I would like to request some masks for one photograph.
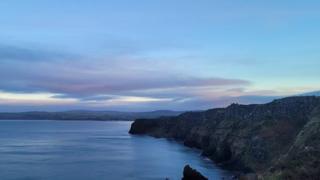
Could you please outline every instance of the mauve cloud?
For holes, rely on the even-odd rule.
[[[249,81],[241,79],[204,76],[195,76],[181,70],[182,64],[175,64],[175,62],[146,59],[128,56],[111,56],[100,58],[85,57],[61,53],[50,53],[46,51],[33,49],[8,47],[0,46],[0,90],[10,92],[18,92],[29,93],[46,92],[56,94],[53,98],[64,99],[72,98],[79,100],[80,104],[73,104],[73,107],[88,107],[88,103],[97,102],[97,104],[110,101],[116,98],[129,96],[134,97],[142,97],[159,99],[159,102],[142,102],[130,108],[131,104],[121,106],[127,109],[136,109],[140,108],[149,109],[151,107],[155,109],[186,109],[211,107],[220,104],[221,99],[215,99],[215,97],[228,95],[228,90],[237,91],[239,95],[247,87],[251,84]],[[162,102],[161,99],[168,99]],[[170,102],[166,101],[170,98]]]
[[[0,52],[0,57],[7,57],[0,62],[0,81],[1,79],[0,89],[8,91],[16,91],[35,92],[40,91],[49,92],[72,95],[95,95],[140,90],[167,88],[190,87],[215,86],[246,86],[250,84],[247,80],[213,77],[196,77],[175,72],[172,68],[170,63],[165,64],[161,63],[161,67],[153,67],[159,64],[141,59],[133,59],[114,57],[95,59],[73,59],[72,61],[66,60],[63,57],[71,57],[67,55],[62,57],[61,56],[60,61],[50,61],[50,59],[57,58],[56,54],[34,55],[35,51],[30,52],[25,49],[14,48],[13,50],[7,49],[7,53]],[[30,58],[38,60],[40,57],[45,59],[41,61],[36,61],[30,62]]]

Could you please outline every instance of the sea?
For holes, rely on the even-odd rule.
[[[176,180],[181,179],[183,171],[183,167],[187,164],[196,169],[211,180],[227,179],[231,177],[231,173],[220,168],[208,159],[200,155],[199,150],[186,147],[176,141],[145,136],[137,135],[130,135],[128,132],[132,122],[126,121],[65,121],[43,120],[0,120],[0,179],[3,180],[166,180],[164,179]]]

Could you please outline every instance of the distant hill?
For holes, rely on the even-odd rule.
[[[95,120],[99,121],[116,120],[125,120],[129,121],[140,118],[155,118],[165,116],[175,116],[180,114],[183,112],[164,110],[145,112],[130,112],[108,111],[95,111],[77,110],[73,110],[75,111],[53,112],[36,111],[28,112],[9,113],[5,112],[0,113],[0,120]]]
[[[300,94],[300,96],[320,96],[320,91],[315,91],[311,92]]]

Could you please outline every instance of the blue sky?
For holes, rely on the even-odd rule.
[[[85,0],[67,0],[63,1],[35,0],[22,1],[14,0],[1,0],[0,5],[0,111],[53,110],[86,109],[99,110],[108,109],[113,110],[140,111],[162,109],[187,110],[225,106],[232,102],[247,103],[259,103],[266,102],[275,97],[284,96],[319,90],[320,86],[319,58],[320,54],[320,1],[291,1],[287,0],[277,1],[270,0],[266,1],[230,1],[202,0],[198,1],[184,0],[139,0],[135,1],[123,0]]]

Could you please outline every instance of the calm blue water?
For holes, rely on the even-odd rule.
[[[164,139],[157,139],[145,136],[132,136],[127,133],[129,129],[131,122],[108,122],[86,121],[0,121],[0,180],[7,180],[94,180],[141,180],[164,179],[167,177],[171,179],[180,179],[182,175],[182,170],[185,164],[189,164],[200,171],[211,179],[221,179],[222,176],[229,176],[228,173],[219,169],[211,162],[201,157],[198,151],[185,147],[173,141],[169,141]]]

